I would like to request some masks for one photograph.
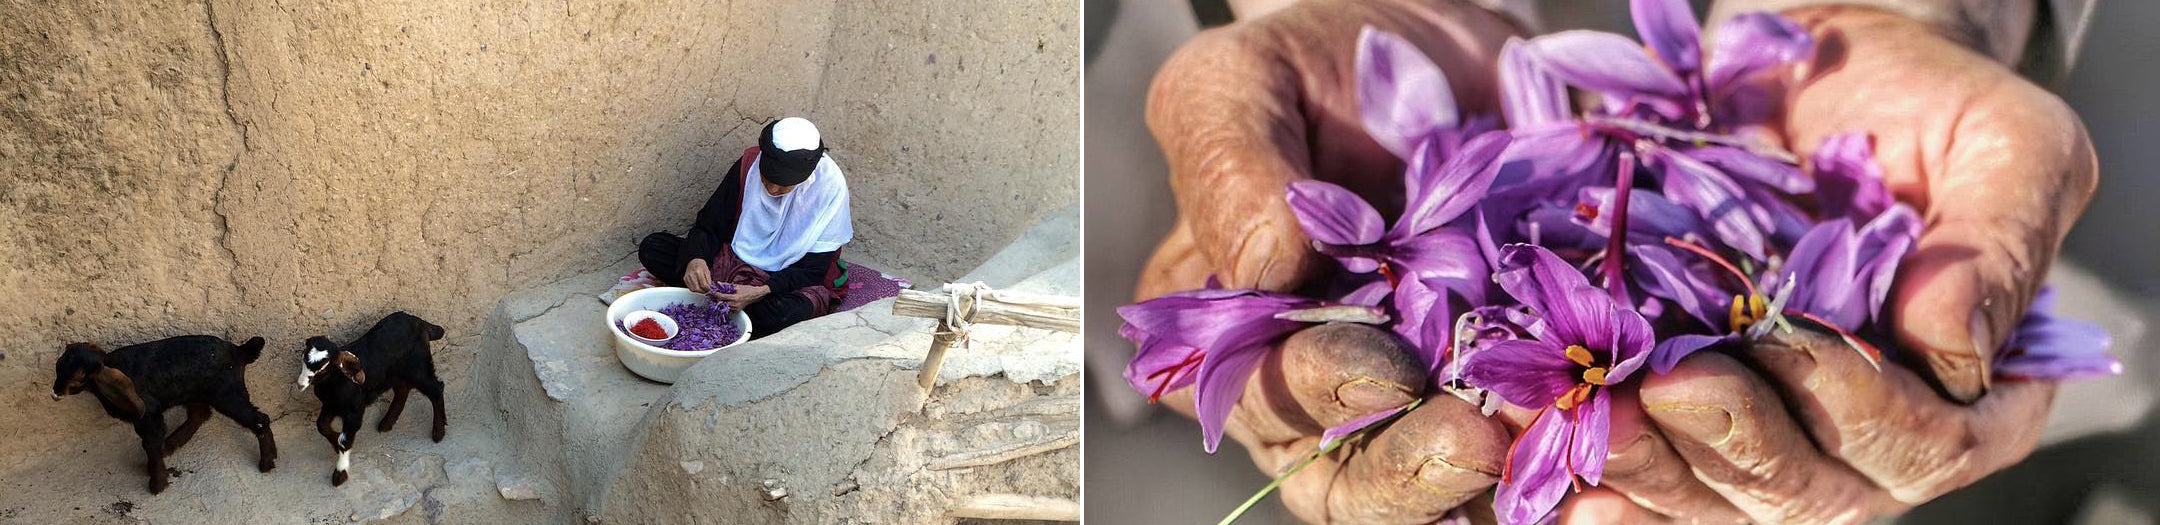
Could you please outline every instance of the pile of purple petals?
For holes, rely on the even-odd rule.
[[[1317,322],[1355,320],[1391,329],[1416,351],[1436,385],[1475,400],[1499,399],[1539,413],[1517,440],[1495,497],[1495,512],[1505,524],[1536,523],[1546,518],[1573,484],[1598,485],[1608,449],[1611,391],[1644,374],[1664,372],[1694,351],[1736,351],[1774,328],[1831,331],[1879,366],[1885,358],[1875,342],[1890,339],[1884,309],[1901,260],[1912,250],[1923,226],[1916,213],[1888,192],[1865,129],[1826,138],[1806,160],[1734,130],[1772,120],[1778,108],[1765,85],[1815,51],[1810,34],[1789,19],[1766,13],[1741,14],[1723,23],[1708,50],[1685,0],[1634,0],[1631,11],[1646,44],[1607,32],[1569,31],[1507,43],[1498,61],[1502,115],[1460,115],[1444,73],[1408,41],[1368,27],[1359,37],[1356,65],[1362,123],[1370,136],[1405,163],[1399,215],[1390,222],[1360,195],[1326,181],[1299,181],[1288,187],[1288,202],[1317,251],[1339,262],[1341,271],[1320,296],[1218,287],[1170,294],[1120,308],[1123,334],[1140,347],[1124,374],[1131,386],[1152,398],[1192,386],[1205,449],[1213,453],[1253,368],[1287,335]],[[2008,378],[2057,379],[2120,372],[2103,330],[2052,314],[2052,300],[2035,303],[1993,368]],[[1341,437],[1387,419],[1386,411],[1328,431]],[[1601,103],[1578,112],[1568,89],[1597,94]]]
[[[717,301],[706,305],[690,303],[680,303],[661,308],[658,312],[675,320],[678,326],[677,336],[657,346],[667,349],[681,351],[699,351],[717,348],[734,343],[743,336],[741,328],[731,321],[733,308],[727,303]]]

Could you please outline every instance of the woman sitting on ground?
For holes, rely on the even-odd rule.
[[[841,248],[853,238],[847,183],[836,163],[826,155],[818,129],[807,119],[789,117],[767,124],[756,147],[746,149],[699,212],[687,238],[663,232],[646,236],[639,245],[639,258],[652,275],[666,283],[703,293],[716,292],[718,298],[746,311],[752,322],[752,338],[767,336],[801,321],[830,313],[840,301],[848,270],[840,258]],[[723,284],[733,284],[733,292],[727,293]]]

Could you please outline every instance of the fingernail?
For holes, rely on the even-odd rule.
[[[1338,385],[1335,391],[1338,402],[1348,408],[1363,412],[1367,412],[1391,409],[1410,403],[1413,399],[1407,387],[1370,377],[1359,377]]]
[[[1500,476],[1498,469],[1488,465],[1458,465],[1448,461],[1441,455],[1436,454],[1426,458],[1416,471],[1417,481],[1428,489],[1446,493],[1458,492],[1467,488],[1481,488],[1491,484]]]
[[[1730,439],[1735,419],[1729,412],[1721,408],[1702,406],[1682,406],[1668,405],[1651,411],[1653,418],[1663,427],[1676,431],[1680,434],[1696,441],[1715,446],[1723,444]]]
[[[1977,384],[1980,390],[1973,397],[1977,397],[1988,389],[1991,378],[1987,372],[1989,362],[1999,349],[2000,342],[1996,341],[1992,312],[1993,300],[1989,299],[1973,311],[1969,319],[1969,339],[1973,347],[1974,362],[1970,363],[1969,372],[1978,378],[1971,384]]]
[[[1274,261],[1276,236],[1263,227],[1257,227],[1249,231],[1238,247],[1236,264],[1231,273],[1244,281],[1244,285],[1268,288],[1278,285],[1269,280],[1275,277],[1270,275]]]

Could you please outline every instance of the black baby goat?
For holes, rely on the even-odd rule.
[[[386,316],[352,344],[340,347],[326,337],[316,336],[307,340],[306,355],[297,385],[303,390],[313,386],[322,406],[316,422],[318,431],[331,443],[336,453],[336,466],[332,479],[333,485],[340,485],[349,479],[350,451],[367,406],[387,390],[395,390],[390,406],[377,425],[378,431],[389,432],[404,408],[410,391],[417,389],[433,403],[432,439],[439,443],[445,436],[446,419],[443,396],[444,384],[436,377],[429,342],[444,337],[443,328],[401,311]],[[342,432],[332,429],[332,420],[343,419]]]
[[[269,418],[252,404],[245,385],[244,368],[258,359],[265,341],[257,336],[238,346],[218,337],[197,335],[177,337],[124,347],[108,353],[93,343],[68,344],[57,362],[53,399],[90,390],[110,416],[132,423],[148,458],[148,490],[155,495],[169,486],[164,458],[188,442],[213,409],[252,431],[258,440],[260,472],[273,470],[277,453]],[[182,406],[187,408],[187,420],[169,434],[165,434],[164,410]]]

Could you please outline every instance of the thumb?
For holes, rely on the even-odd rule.
[[[1168,161],[1182,223],[1189,228],[1198,249],[1227,286],[1282,290],[1294,288],[1325,267],[1311,248],[1286,200],[1289,182],[1312,179],[1303,115],[1296,106],[1299,78],[1271,48],[1230,27],[1204,32],[1172,55],[1154,81],[1147,100],[1146,121]]]
[[[1943,172],[1928,178],[1927,227],[1901,269],[1892,302],[1898,342],[1917,353],[1950,397],[1969,402],[1988,391],[1993,358],[2023,317],[2071,225],[2089,202],[2097,177],[2096,160],[2079,120],[2058,102],[1992,107],[1998,118],[1960,126]]]

